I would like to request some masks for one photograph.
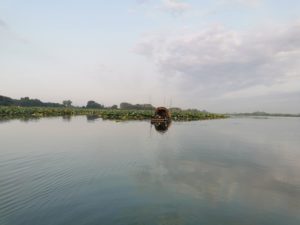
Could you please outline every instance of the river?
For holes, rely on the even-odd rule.
[[[104,121],[100,119],[80,116],[69,118],[46,118],[26,121],[14,120],[0,122],[0,225],[110,225],[114,224],[127,225],[235,225],[300,225],[300,118],[267,117],[263,118],[236,118],[191,122],[173,122],[166,132],[158,132],[148,121],[124,122]]]

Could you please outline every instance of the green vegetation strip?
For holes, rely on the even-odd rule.
[[[133,110],[111,109],[97,109],[75,108],[67,108],[63,107],[61,108],[39,107],[18,107],[10,106],[6,107],[2,106],[0,109],[0,120],[15,119],[17,118],[22,119],[38,118],[47,117],[52,117],[61,116],[65,117],[78,115],[95,116],[104,119],[121,121],[132,120],[149,120],[154,114],[154,110]],[[205,112],[198,111],[194,110],[181,110],[172,112],[172,120],[177,121],[191,121],[198,120],[217,119],[226,118],[226,116],[221,114],[216,114]]]

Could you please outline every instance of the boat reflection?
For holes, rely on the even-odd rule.
[[[163,121],[161,122],[153,122],[150,124],[154,125],[156,131],[160,133],[164,133],[168,131],[168,130],[171,125],[171,121]]]

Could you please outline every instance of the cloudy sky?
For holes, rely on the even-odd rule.
[[[71,99],[75,105],[84,105],[90,99],[106,105],[118,104],[123,101],[135,103],[151,103],[155,105],[178,106],[185,108],[197,108],[217,112],[234,112],[257,111],[300,113],[300,1],[296,0],[164,0],[124,0],[120,1],[88,0],[32,0],[28,1],[18,0],[0,0],[0,94],[16,98],[27,96],[45,101],[60,102],[65,99]]]

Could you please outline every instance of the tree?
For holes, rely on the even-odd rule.
[[[120,109],[133,109],[133,105],[129,103],[125,102],[121,102],[123,103],[120,103]]]
[[[4,96],[0,96],[0,105],[6,106],[10,106],[15,104],[15,101],[12,99],[8,97]]]
[[[104,107],[104,105],[102,105],[94,101],[91,100],[87,102],[86,108],[101,109],[105,108]]]
[[[112,107],[111,105],[111,109],[118,109],[118,106],[117,105],[113,105]]]
[[[0,96],[0,105],[7,106],[13,106],[32,107],[62,107],[63,105],[58,103],[46,102],[42,102],[41,100],[37,99],[31,99],[28,97],[23,97],[18,100],[19,99],[14,99],[4,96]]]
[[[136,104],[134,105],[126,102],[122,102],[120,105],[120,108],[123,109],[127,109],[142,110],[152,110],[156,108],[150,104]]]
[[[42,102],[38,99],[31,99],[28,97],[24,97],[22,98],[18,101],[18,105],[20,106],[27,107],[39,107],[44,106],[43,102]]]
[[[70,100],[64,100],[63,103],[64,106],[67,107],[71,107],[72,105],[72,101]]]

